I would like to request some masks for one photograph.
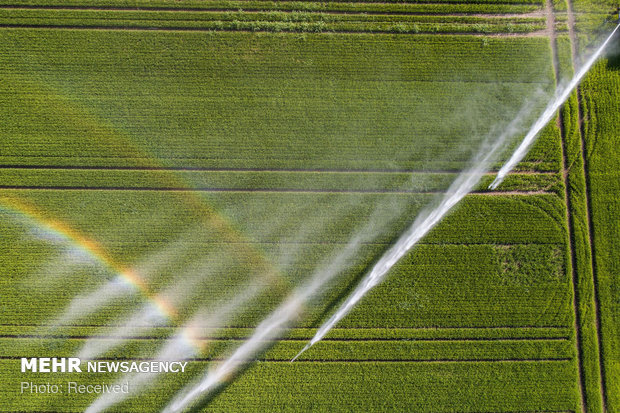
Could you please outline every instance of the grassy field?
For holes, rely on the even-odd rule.
[[[193,345],[187,374],[167,374],[108,411],[141,412],[160,411],[178,390],[224,359],[289,292],[336,255],[372,221],[356,253],[322,298],[308,303],[294,328],[268,343],[266,350],[208,401],[204,411],[246,411],[611,412],[620,410],[618,271],[618,68],[617,56],[601,61],[497,192],[487,191],[493,172],[413,250],[394,267],[388,279],[368,295],[336,329],[294,363],[289,362],[364,273],[424,206],[445,190],[495,125],[503,125],[537,89],[548,90],[573,72],[575,52],[592,40],[594,24],[613,11],[614,2],[481,0],[474,3],[446,1],[283,1],[3,0],[0,9],[0,412],[29,411],[82,412],[97,395],[20,394],[20,381],[114,383],[121,375],[20,373],[20,357],[68,357],[98,348],[100,360],[156,359],[182,325],[214,321],[204,316],[234,301],[239,290],[248,296],[244,310],[183,343]],[[551,23],[545,11],[551,5],[558,12]]]

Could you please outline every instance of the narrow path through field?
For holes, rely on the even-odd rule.
[[[568,194],[569,182],[568,183],[567,163],[566,130],[565,132],[562,112],[560,111],[557,118],[557,123],[561,136],[562,168],[562,174],[564,186],[565,218],[568,231],[568,242],[571,265],[571,272],[573,299],[575,342],[577,358],[581,407],[583,412],[587,411],[586,406],[587,406],[584,376],[583,357],[583,353],[580,328],[581,320],[579,309],[579,296],[577,268],[573,236],[574,231],[571,214],[571,202]],[[552,50],[552,61],[554,70],[556,77],[556,87],[560,78],[559,58],[557,48],[557,40],[554,28],[555,22],[552,0],[545,0],[545,7],[547,18],[547,30]]]

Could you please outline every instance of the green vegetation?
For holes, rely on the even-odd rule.
[[[587,77],[582,88],[582,101],[585,115],[588,120],[584,125],[586,147],[585,152],[587,163],[587,177],[590,204],[592,248],[596,281],[596,297],[599,313],[599,338],[601,342],[602,368],[608,412],[620,409],[620,396],[616,390],[620,384],[620,334],[617,321],[620,314],[618,299],[619,277],[618,260],[620,226],[617,218],[619,203],[617,194],[620,189],[618,182],[619,159],[618,148],[618,130],[620,109],[619,105],[618,86],[620,82],[618,57],[615,55],[598,63]]]
[[[562,109],[562,118],[564,130],[564,140],[565,162],[567,172],[566,179],[567,202],[570,207],[571,236],[573,260],[571,271],[575,279],[575,294],[577,303],[578,319],[578,332],[580,340],[580,350],[582,354],[582,372],[585,389],[585,397],[588,410],[593,412],[602,410],[601,397],[601,386],[599,349],[600,345],[597,335],[596,326],[597,322],[596,305],[594,294],[595,289],[593,275],[592,259],[590,247],[590,233],[586,195],[585,169],[582,151],[582,140],[579,122],[579,113],[577,93],[573,93]],[[558,50],[561,76],[568,78],[573,76],[571,43],[569,37],[560,37],[558,41]]]
[[[572,377],[573,371],[572,363],[565,361],[553,361],[541,363],[524,362],[474,363],[339,362],[333,363],[300,362],[292,364],[287,361],[283,363],[273,362],[257,362],[209,405],[209,409],[216,411],[271,409],[294,411],[298,409],[328,411],[336,407],[345,411],[356,411],[361,405],[372,409],[423,410],[428,406],[466,411],[520,410],[573,410],[578,397]],[[139,412],[160,407],[178,386],[171,375],[166,375],[155,390],[148,391],[134,406],[126,403],[122,406],[123,412]],[[66,406],[70,400],[67,396],[61,397],[48,396],[46,400],[52,408]],[[0,365],[8,378],[18,374],[12,362],[3,360]],[[85,399],[76,397],[72,404],[78,409],[86,407]],[[194,362],[192,369],[199,372],[208,367],[208,363]],[[97,380],[111,382],[109,375],[96,374]],[[40,380],[45,376],[38,374],[32,380]],[[307,380],[314,377],[327,378],[323,380]],[[320,400],[309,395],[323,395]],[[544,393],[538,389],[548,389]],[[379,393],[386,397],[376,397]]]
[[[221,30],[317,32],[387,32],[410,33],[427,32],[450,33],[465,33],[528,32],[545,29],[544,19],[537,17],[515,17],[499,18],[404,14],[399,15],[373,14],[361,14],[357,8],[355,14],[348,14],[323,12],[285,11],[259,11],[250,13],[241,11],[182,11],[92,10],[94,9],[74,10],[0,9],[0,25],[20,26],[65,27],[134,28],[188,30]],[[436,11],[420,10],[419,13],[435,13]]]
[[[356,340],[326,341],[324,346],[311,349],[300,361],[345,361],[349,360],[364,361],[439,361],[512,360],[516,359],[533,360],[560,360],[573,358],[574,347],[568,339],[557,339],[513,340],[509,339],[491,340],[478,339],[474,340],[436,340],[432,339],[416,340]],[[85,343],[85,339],[53,339],[12,338],[0,340],[0,353],[2,357],[21,357],[27,355],[35,357],[41,348],[55,348],[54,353],[59,357],[72,357]],[[156,357],[160,340],[150,339],[123,339],[123,346],[107,352],[100,357],[108,360]],[[273,347],[258,358],[262,361],[289,361],[294,357],[303,341],[298,340],[292,341],[284,339],[275,343]],[[234,344],[238,344],[238,340],[205,340],[208,345],[199,358],[204,361],[217,358]],[[95,341],[106,342],[105,337]]]
[[[238,291],[253,291],[244,311],[225,321],[222,329],[201,329],[194,341],[183,342],[195,351],[184,375],[164,375],[142,393],[114,407],[119,412],[158,411],[181,388],[224,359],[289,292],[334,257],[372,219],[371,232],[323,296],[307,304],[292,330],[284,332],[243,372],[209,401],[207,411],[430,411],[495,412],[618,410],[618,326],[618,201],[618,71],[614,58],[598,65],[581,89],[586,151],[582,154],[578,94],[573,95],[561,112],[561,122],[549,124],[532,151],[495,193],[487,190],[492,173],[394,267],[385,282],[370,293],[339,326],[295,363],[288,362],[417,213],[445,190],[488,134],[495,134],[537,89],[549,91],[555,84],[552,46],[542,31],[547,28],[541,0],[420,1],[334,1],[0,0],[0,279],[0,392],[3,396],[0,411],[82,411],[96,395],[19,395],[19,381],[49,382],[51,376],[19,373],[19,357],[76,355],[86,345],[100,346],[120,338],[120,344],[97,355],[104,360],[128,360],[155,357],[199,308],[211,311],[232,301]],[[58,318],[82,300],[81,310],[109,293],[110,285],[125,285],[124,295],[76,318]],[[163,318],[155,329],[118,328],[136,312],[154,310]],[[571,39],[560,34],[556,45],[560,75],[572,74]],[[557,33],[568,29],[567,2],[555,0]],[[578,15],[579,29],[585,33],[610,4],[606,3],[591,16]],[[81,383],[111,383],[121,377],[109,374],[80,375]],[[574,1],[579,14],[591,2]],[[65,381],[79,378],[68,374],[53,377]]]
[[[603,14],[603,13],[607,14],[611,12],[620,5],[618,0],[573,0],[574,10],[578,12],[585,12],[590,13],[597,12]]]
[[[170,166],[224,168],[424,169],[440,170],[461,168],[470,153],[458,150],[451,159],[441,156],[430,160],[426,153],[439,153],[465,135],[479,143],[494,122],[504,121],[504,113],[526,97],[534,86],[531,81],[546,82],[552,76],[545,61],[549,45],[541,38],[489,39],[484,43],[478,38],[421,36],[413,38],[387,35],[307,35],[303,38],[287,35],[172,33],[87,31],[7,30],[0,34],[5,51],[0,56],[16,56],[9,50],[30,50],[27,54],[12,58],[1,87],[0,110],[12,119],[0,126],[1,133],[21,137],[20,142],[0,140],[1,164],[47,164],[53,155],[55,165],[152,166],[154,156]],[[555,170],[554,144],[547,142],[531,155],[540,170]],[[485,124],[472,122],[468,111],[486,113]],[[436,123],[436,115],[441,112],[451,113],[448,122]],[[465,100],[469,106],[467,113],[458,110]],[[188,48],[198,48],[202,53],[189,53]],[[37,70],[51,65],[55,71]],[[43,42],[47,45],[43,50],[35,46]],[[70,42],[71,51],[61,53]],[[159,62],[155,67],[149,63],[156,58]],[[28,124],[27,131],[17,125]],[[340,122],[346,112],[347,122]],[[119,89],[108,89],[114,83]]]

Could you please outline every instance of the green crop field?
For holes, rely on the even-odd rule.
[[[497,161],[462,202],[392,268],[386,280],[374,289],[321,341],[290,363],[378,259],[429,203],[436,202],[489,136],[497,136],[528,101],[524,122],[533,120],[547,103],[531,96],[553,92],[612,27],[617,0],[339,0],[333,1],[191,0],[0,0],[0,412],[84,412],[101,395],[22,391],[21,384],[100,384],[128,380],[132,393],[98,412],[161,412],[182,389],[221,364],[290,293],[317,274],[339,269],[320,297],[304,303],[290,328],[262,341],[263,349],[198,406],[197,411],[620,412],[620,67],[618,37],[496,192],[488,189],[502,163]],[[23,357],[79,357],[84,360],[139,361],[164,358],[187,353],[186,372],[147,378],[116,373],[61,373],[21,372]]]

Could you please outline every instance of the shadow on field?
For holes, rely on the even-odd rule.
[[[620,46],[618,46],[618,50],[615,50],[613,54],[608,55],[607,65],[607,69],[611,71],[620,71]]]
[[[308,324],[311,328],[319,328],[321,325],[337,308],[349,295],[364,277],[375,265],[383,255],[396,241],[395,239],[391,244],[386,245],[385,249],[379,251],[377,255],[365,265],[362,266],[360,271],[357,272],[340,291],[336,296],[327,302],[325,306]]]
[[[228,380],[217,387],[206,396],[202,399],[201,399],[193,405],[191,407],[188,411],[191,412],[197,412],[204,411],[213,400],[220,394],[231,384],[239,377],[245,373],[249,368],[253,366],[256,361],[253,361],[242,366],[234,373],[230,376]],[[274,346],[275,342],[267,347],[261,354],[263,354]]]
[[[606,68],[610,71],[620,71],[620,34],[616,33],[607,54],[607,66]]]

